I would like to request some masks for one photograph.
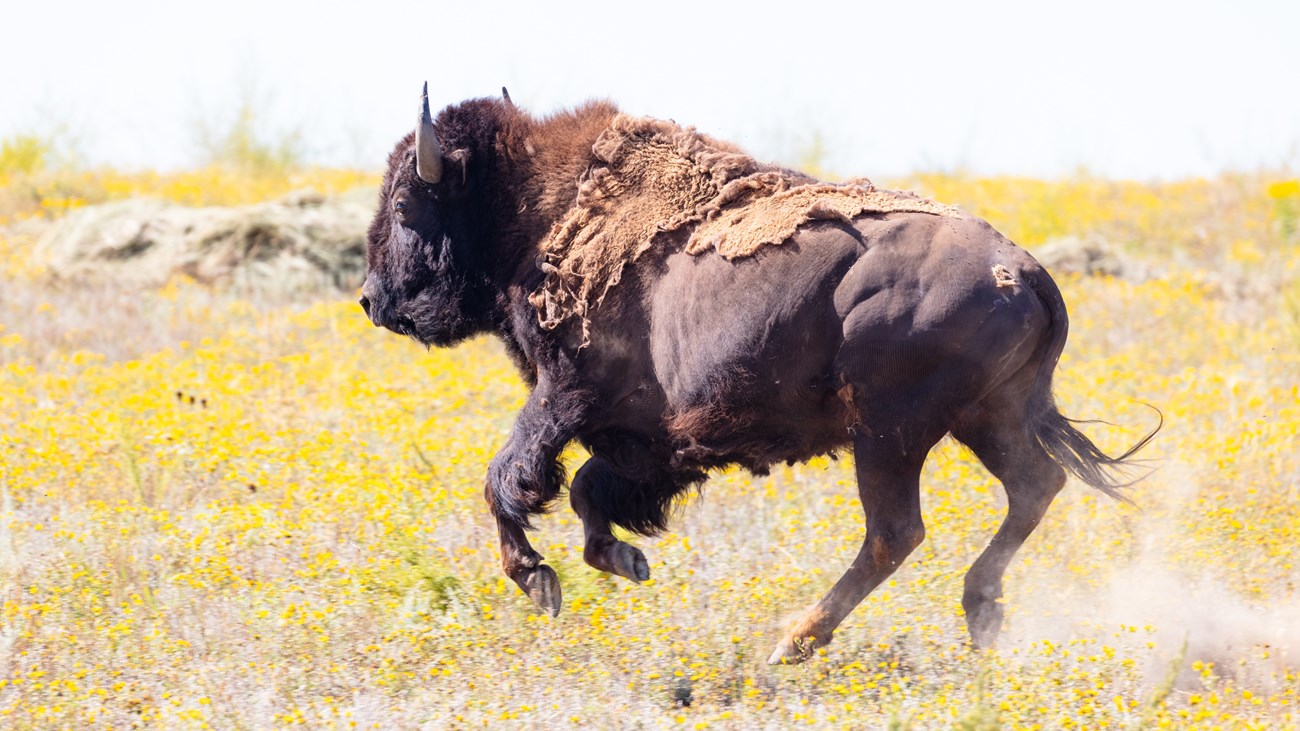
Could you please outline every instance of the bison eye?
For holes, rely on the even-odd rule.
[[[399,212],[405,212],[407,209],[407,202],[399,200],[394,205],[395,210]]]

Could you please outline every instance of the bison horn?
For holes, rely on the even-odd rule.
[[[502,86],[502,95],[506,104],[512,108],[515,106],[512,100],[506,87]]]
[[[442,152],[434,130],[428,101],[426,80],[423,88],[420,118],[416,133],[416,161],[417,173],[421,180],[430,184],[437,184],[442,178]]]

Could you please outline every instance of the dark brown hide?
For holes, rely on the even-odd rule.
[[[715,467],[738,463],[760,474],[772,464],[852,448],[868,533],[858,557],[837,584],[787,632],[771,659],[796,662],[827,641],[845,615],[900,564],[924,536],[917,483],[927,452],[947,433],[969,446],[1008,490],[1009,513],[993,541],[968,574],[963,602],[972,636],[981,646],[993,643],[1001,623],[1001,577],[1008,563],[1065,483],[1065,471],[1114,496],[1128,459],[1150,436],[1119,458],[1106,456],[1057,411],[1051,395],[1051,377],[1066,342],[1067,314],[1058,289],[1036,260],[978,219],[913,212],[870,213],[807,221],[785,240],[733,261],[708,248],[687,252],[694,225],[664,231],[588,312],[589,331],[573,318],[545,330],[530,299],[544,285],[543,243],[578,204],[579,188],[602,163],[593,148],[618,112],[602,101],[538,120],[503,99],[478,99],[444,108],[434,124],[443,159],[438,182],[427,184],[416,175],[413,136],[409,135],[392,152],[369,238],[368,273],[361,303],[373,321],[428,345],[448,346],[477,333],[492,332],[503,340],[532,390],[504,446],[488,467],[485,494],[499,527],[504,571],[545,611],[559,612],[559,581],[525,537],[531,515],[547,510],[564,485],[558,456],[576,438],[595,455],[576,474],[569,489],[571,505],[583,520],[589,564],[640,582],[649,576],[642,552],[613,537],[611,525],[648,535],[664,528],[674,501]]]

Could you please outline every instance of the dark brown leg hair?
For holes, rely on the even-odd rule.
[[[585,539],[584,560],[595,568],[639,582],[649,579],[648,563],[640,550],[616,538],[612,533],[610,520],[599,508],[594,494],[598,491],[632,491],[638,489],[636,484],[618,474],[602,456],[593,456],[577,471],[570,488],[571,506],[583,522]]]

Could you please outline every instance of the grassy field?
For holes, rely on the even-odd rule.
[[[1072,482],[1007,573],[1007,628],[997,651],[969,649],[960,607],[962,574],[996,529],[1005,503],[1000,488],[972,457],[947,440],[933,453],[921,485],[929,538],[893,578],[850,616],[833,643],[802,667],[764,665],[788,615],[817,598],[853,559],[863,528],[849,461],[818,461],[755,478],[739,470],[716,474],[663,538],[634,540],[649,557],[653,579],[640,587],[583,565],[580,526],[566,508],[542,520],[533,542],[558,571],[566,594],[559,618],[540,616],[498,569],[495,530],[481,497],[484,470],[525,393],[500,347],[487,339],[432,353],[370,325],[348,294],[289,301],[270,293],[245,300],[178,280],[155,292],[57,283],[29,263],[30,236],[0,235],[0,727],[9,728],[719,728],[1300,728],[1300,245],[1300,182],[1260,174],[1145,186],[1080,177],[1063,181],[928,175],[900,182],[979,214],[1031,250],[1060,235],[1104,238],[1148,272],[1145,280],[1060,276],[1073,325],[1056,392],[1066,415],[1109,420],[1086,429],[1110,450],[1130,444],[1156,420],[1141,400],[1163,409],[1167,425],[1145,455],[1160,469],[1133,490],[1134,509]],[[208,205],[247,202],[308,185],[335,191],[374,177],[331,170],[247,179],[216,169],[174,176],[16,171],[2,179],[0,214],[12,222],[98,201],[143,194]]]

